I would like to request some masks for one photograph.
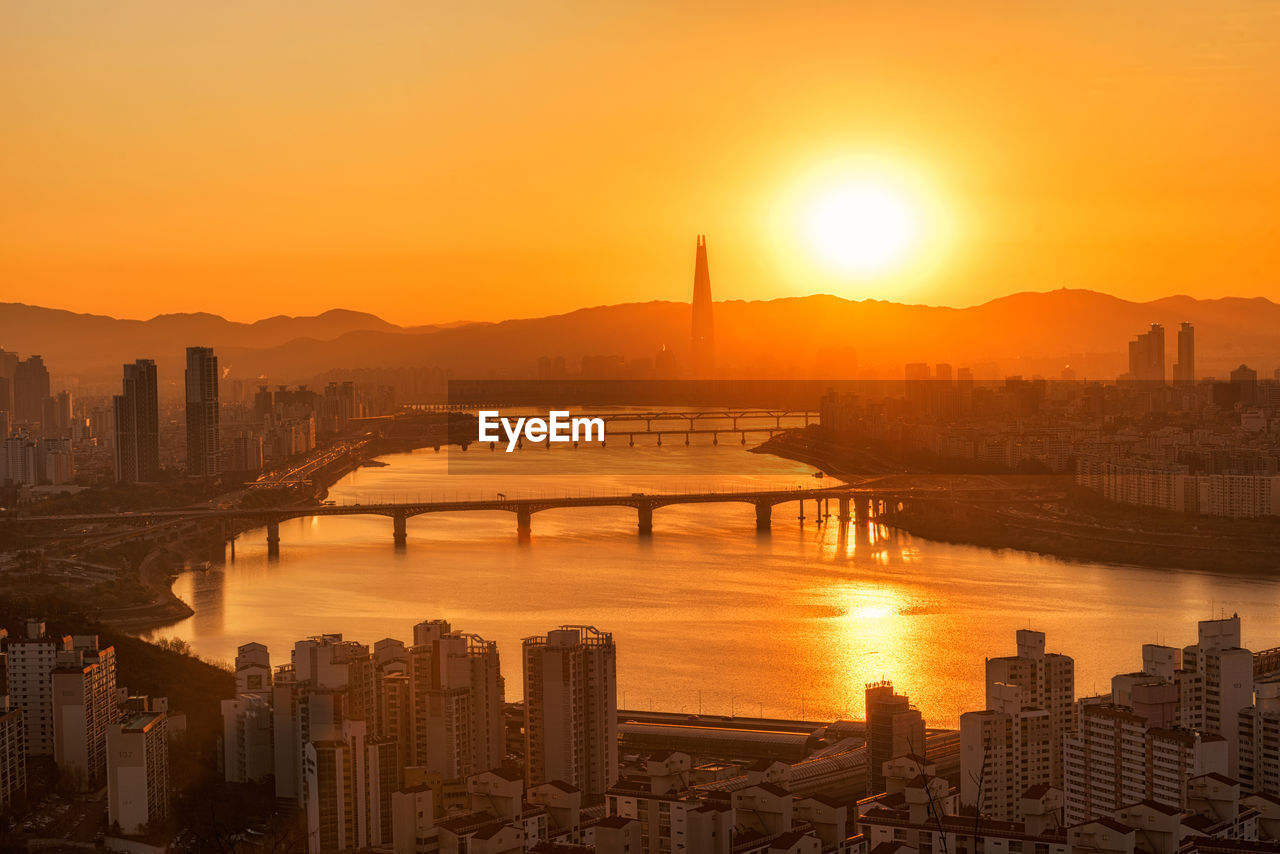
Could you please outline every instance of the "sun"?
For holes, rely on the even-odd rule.
[[[827,187],[809,205],[803,229],[808,242],[820,261],[836,272],[861,276],[871,276],[892,273],[906,264],[921,241],[922,214],[906,189],[881,180],[862,179]]]

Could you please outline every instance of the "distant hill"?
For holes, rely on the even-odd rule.
[[[1127,367],[1127,342],[1154,321],[1165,324],[1168,360],[1175,358],[1177,324],[1188,320],[1196,325],[1198,373],[1220,376],[1245,361],[1267,378],[1280,363],[1280,305],[1261,298],[1200,300],[1177,295],[1142,304],[1087,290],[1016,293],[978,306],[959,309],[820,295],[763,301],[728,301],[715,304],[716,355],[729,376],[849,377],[854,351],[861,375],[901,377],[904,362],[919,361],[981,367],[997,376],[1016,373],[1056,376],[1068,364],[1082,377],[1113,378]],[[563,356],[573,372],[584,355],[618,355],[628,360],[651,358],[664,346],[687,357],[691,308],[685,303],[653,302],[594,307],[542,318],[404,328],[368,314],[334,310],[315,317],[276,317],[244,325],[206,314],[160,316],[147,321],[129,321],[14,304],[0,305],[0,346],[24,353],[41,352],[56,376],[79,376],[84,382],[115,381],[121,363],[140,357],[156,358],[163,372],[181,371],[183,347],[196,343],[216,347],[222,364],[239,377],[267,376],[273,382],[307,381],[332,370],[434,366],[460,377],[533,377],[539,356]]]
[[[74,376],[90,383],[119,376],[121,364],[140,358],[155,358],[160,369],[167,372],[182,368],[186,346],[212,346],[216,348],[272,348],[300,338],[333,339],[355,330],[398,332],[400,328],[371,314],[338,309],[307,317],[276,316],[251,323],[239,323],[208,313],[168,314],[141,321],[86,314],[15,303],[0,303],[0,347],[23,355],[40,354],[53,373],[63,377]]]
[[[898,379],[906,362],[919,361],[980,367],[998,376],[1019,373],[1057,377],[1068,364],[1080,377],[1113,378],[1127,369],[1127,342],[1154,321],[1166,325],[1166,349],[1170,366],[1175,356],[1177,325],[1186,320],[1196,325],[1198,373],[1220,376],[1245,361],[1268,377],[1280,363],[1280,305],[1261,299],[1196,300],[1179,296],[1141,304],[1085,290],[1062,290],[1043,293],[1019,293],[966,309],[902,304],[877,300],[854,301],[823,295],[763,301],[728,301],[715,304],[715,332],[718,361],[734,376],[848,377],[847,361],[852,349],[864,374]],[[572,371],[584,355],[619,355],[627,359],[652,358],[663,345],[686,357],[691,321],[688,303],[654,302],[587,308],[557,316],[435,329],[427,333],[394,336],[372,331],[352,332],[330,341],[296,341],[273,348],[233,352],[233,359],[272,377],[301,377],[318,364],[351,367],[438,366],[462,377],[531,376],[539,356],[564,356]]]

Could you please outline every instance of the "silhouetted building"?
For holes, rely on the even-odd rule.
[[[13,395],[19,357],[17,353],[5,351],[0,347],[0,411],[10,412],[12,416],[14,405]]]
[[[1230,383],[1237,388],[1236,398],[1240,403],[1248,405],[1255,402],[1257,389],[1257,371],[1241,364],[1238,368],[1230,372]]]
[[[915,755],[925,759],[925,739],[924,722],[920,712],[911,706],[908,697],[894,693],[891,681],[866,684],[866,724],[868,736],[868,794],[877,794],[885,791],[884,763],[901,756]]]
[[[157,480],[159,473],[159,433],[158,388],[156,365],[153,360],[141,359],[123,366],[122,394],[113,397],[115,421],[115,473],[118,482],[143,482]]]
[[[13,387],[14,409],[14,421],[19,422],[38,422],[44,417],[44,401],[50,397],[50,379],[48,370],[40,355],[33,355],[16,364]]]
[[[714,375],[715,367],[713,308],[705,235],[697,237],[696,248],[694,286],[692,309],[692,368],[694,378],[707,378]]]
[[[220,444],[219,440],[218,361],[211,347],[190,347],[186,349],[187,364],[185,376],[186,398],[187,465],[188,474],[199,477],[213,477],[220,473]]]
[[[1195,382],[1195,355],[1194,326],[1189,322],[1183,322],[1180,326],[1177,339],[1177,360],[1173,369],[1173,378],[1175,383],[1182,384],[1190,384]]]
[[[1165,379],[1165,338],[1163,325],[1152,322],[1148,332],[1138,335],[1129,345],[1129,370],[1128,379],[1138,381],[1163,383]]]

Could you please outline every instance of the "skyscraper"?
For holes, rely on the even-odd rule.
[[[132,365],[126,364],[123,368],[122,394],[113,397],[115,421],[115,465],[117,482],[142,482],[156,480],[159,474],[159,428],[157,375],[155,362],[140,358]]]
[[[207,347],[189,347],[186,351],[187,365],[185,374],[187,457],[187,473],[199,477],[213,477],[220,473],[219,412],[218,389],[218,363],[212,349]]]
[[[694,378],[708,378],[713,376],[715,368],[713,309],[705,235],[696,238],[694,289],[692,307],[692,366]]]
[[[50,379],[48,370],[40,355],[34,355],[16,363],[12,395],[14,399],[14,420],[18,422],[33,422],[40,421],[44,414],[44,400],[50,396]]]
[[[1175,383],[1188,384],[1195,382],[1195,355],[1194,326],[1189,322],[1182,322],[1177,336],[1177,360],[1173,369],[1173,378]]]
[[[544,635],[523,640],[525,716],[526,774],[530,786],[558,780],[577,787],[588,796],[601,796],[618,778],[616,678],[616,651],[610,634],[588,626],[563,626]]]
[[[1129,345],[1129,366],[1128,379],[1137,381],[1165,383],[1165,338],[1163,325],[1153,322],[1146,333],[1139,334]]]
[[[19,357],[17,353],[6,351],[0,347],[0,411],[6,411],[12,414],[14,403],[13,395]]]

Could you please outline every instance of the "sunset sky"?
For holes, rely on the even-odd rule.
[[[1139,300],[1180,293],[1280,297],[1280,5],[1273,0],[1136,0],[778,3],[720,2],[196,2],[59,2],[14,0],[0,7],[0,299],[130,317],[203,309],[242,320],[347,307],[406,323],[543,315],[601,303],[690,298],[695,234],[707,234],[715,298],[758,299],[818,292],[963,306],[1019,290],[1084,286]],[[899,263],[871,272],[832,264],[812,221],[829,190],[863,182],[884,188],[908,209],[915,234]]]

